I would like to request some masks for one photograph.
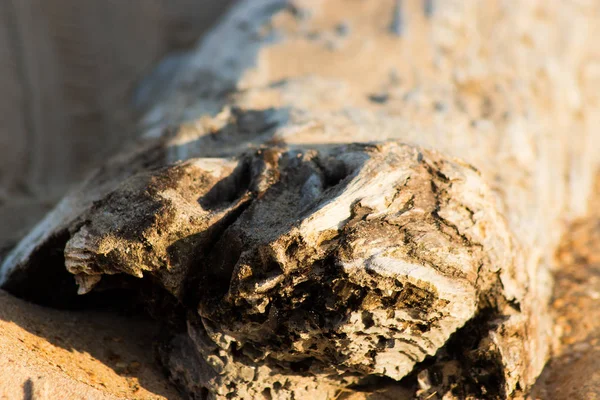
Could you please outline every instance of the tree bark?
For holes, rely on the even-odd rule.
[[[584,214],[599,160],[598,103],[600,46],[590,39],[600,27],[598,4],[562,1],[509,3],[491,2],[295,1],[254,0],[239,3],[199,47],[144,119],[145,138],[136,149],[114,158],[61,203],[3,262],[0,278],[8,290],[45,301],[49,280],[33,296],[30,281],[50,268],[64,272],[63,258],[50,256],[54,248],[64,249],[64,265],[78,281],[80,294],[114,284],[126,274],[155,283],[186,309],[187,334],[176,334],[160,354],[174,381],[193,394],[208,393],[215,398],[334,398],[349,387],[370,385],[375,377],[387,377],[408,385],[412,376],[418,383],[417,397],[518,397],[527,392],[544,366],[555,336],[548,308],[554,252],[567,220]],[[65,277],[57,272],[49,277],[63,282]]]

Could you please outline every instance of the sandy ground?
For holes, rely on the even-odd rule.
[[[559,344],[552,359],[546,367],[533,393],[533,398],[558,400],[577,399],[600,399],[600,190],[598,185],[594,199],[590,207],[590,217],[573,225],[569,232],[565,237],[558,255],[561,262],[561,268],[556,273],[556,281],[554,293],[553,309],[556,314],[557,334],[562,334]]]
[[[15,298],[0,290],[0,400],[27,399],[180,399],[177,391],[168,384],[161,371],[155,364],[153,342],[156,332],[155,326],[148,321],[136,318],[128,318],[103,312],[81,312],[54,310],[30,304]]]

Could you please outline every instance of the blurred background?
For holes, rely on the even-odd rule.
[[[167,54],[173,55],[195,45],[204,32],[212,27],[234,0],[0,0],[0,251],[12,245],[55,204],[68,189],[94,167],[135,135],[135,122],[139,113],[131,106],[134,87]]]

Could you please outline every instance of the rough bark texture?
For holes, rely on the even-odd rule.
[[[73,301],[63,262],[76,279],[81,293],[125,285],[136,290],[140,282],[123,277],[128,274],[167,291],[158,295],[162,309],[185,310],[185,333],[179,326],[160,353],[173,381],[195,397],[333,398],[344,394],[347,387],[369,387],[375,377],[417,379],[420,398],[517,397],[527,392],[541,371],[555,339],[549,306],[555,250],[566,220],[584,214],[598,161],[597,100],[600,48],[583,37],[593,36],[600,25],[598,4],[566,1],[534,2],[376,2],[341,0],[281,2],[242,1],[209,36],[145,118],[146,139],[132,152],[116,157],[58,205],[3,262],[0,279],[8,290],[39,301]],[[59,297],[49,285],[52,280],[66,289]],[[29,284],[35,275],[48,277],[33,288]]]

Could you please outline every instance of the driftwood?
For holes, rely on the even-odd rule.
[[[582,39],[598,30],[597,5],[563,1],[510,4],[499,2],[410,2],[298,1],[290,4],[269,0],[240,2],[208,37],[144,119],[146,135],[137,148],[114,158],[59,204],[6,258],[0,271],[0,280],[9,291],[40,301],[70,301],[64,270],[75,276],[80,294],[122,285],[138,290],[142,280],[164,291],[153,291],[151,303],[161,302],[162,318],[185,318],[185,333],[175,329],[160,354],[174,381],[195,397],[335,398],[349,388],[373,385],[377,377],[417,380],[421,398],[519,397],[528,391],[547,360],[555,334],[548,308],[554,252],[567,220],[584,214],[598,160],[599,135],[595,133],[600,46]],[[57,284],[66,288],[63,294],[52,290]]]

